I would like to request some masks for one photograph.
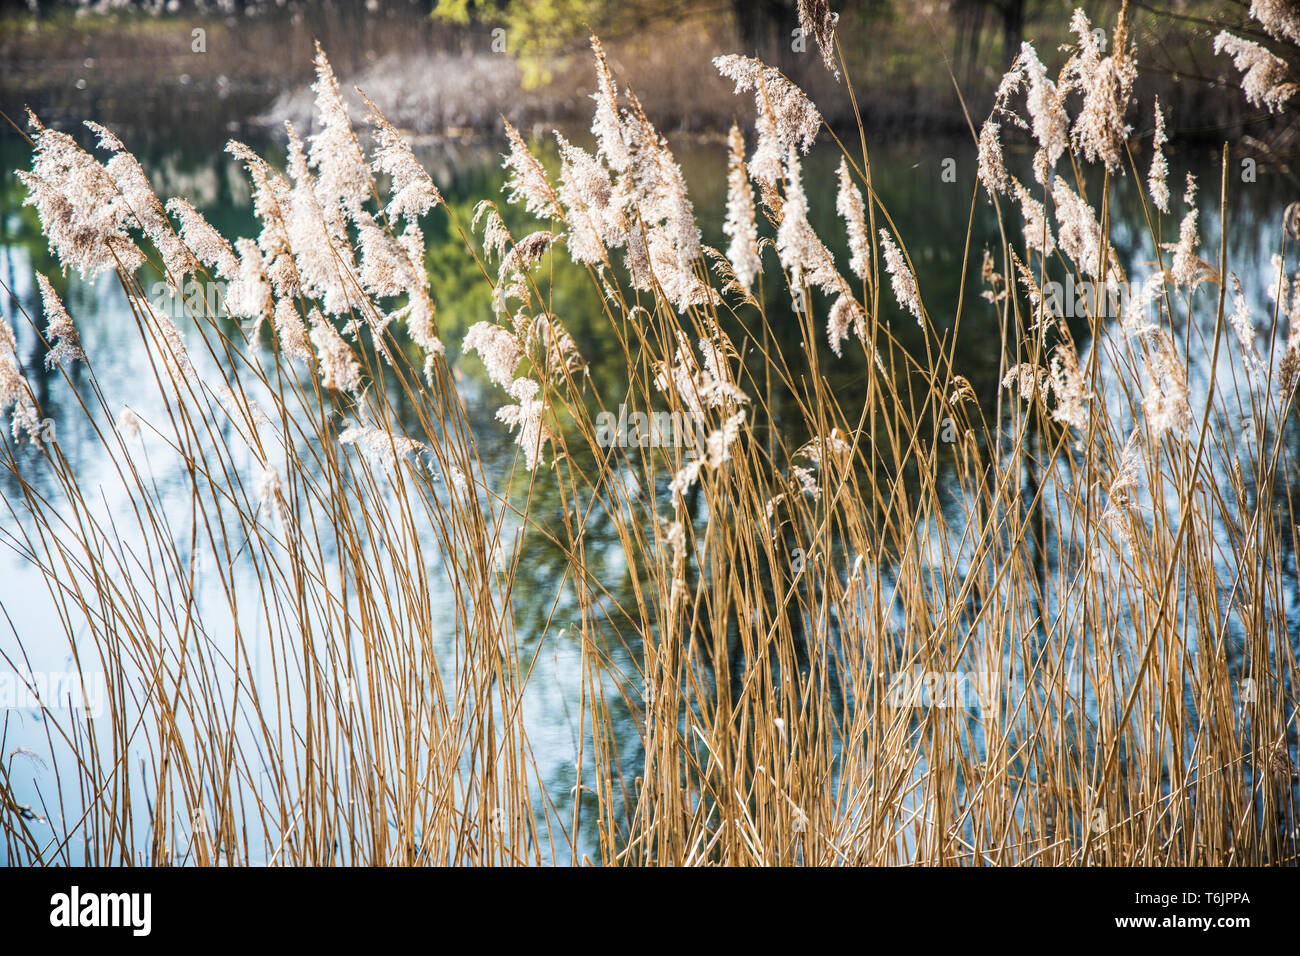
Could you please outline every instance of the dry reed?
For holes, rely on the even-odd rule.
[[[1290,414],[1300,357],[1300,306],[1279,263],[1277,304],[1262,341],[1286,343],[1262,355],[1225,247],[1201,260],[1195,204],[1168,249],[1147,199],[1152,274],[1127,277],[1111,247],[1111,176],[1127,170],[1165,210],[1164,159],[1139,172],[1128,147],[1134,64],[1122,15],[1106,56],[1080,13],[1078,46],[1054,82],[1026,45],[979,140],[985,198],[1014,213],[984,273],[1002,320],[1003,389],[989,415],[954,355],[967,302],[930,303],[873,184],[866,146],[840,143],[839,209],[850,237],[851,273],[842,272],[808,221],[799,162],[821,127],[817,109],[774,69],[734,56],[718,66],[756,99],[756,150],[732,131],[727,254],[703,247],[680,169],[633,94],[618,90],[596,41],[595,153],[563,140],[557,180],[511,127],[508,193],[540,222],[532,234],[513,236],[491,200],[463,224],[374,106],[377,152],[367,161],[323,54],[317,59],[320,132],[304,143],[291,131],[287,173],[234,144],[251,177],[262,234],[230,244],[182,201],[159,202],[127,151],[104,130],[107,164],[34,120],[30,195],[65,268],[117,272],[167,415],[151,422],[109,405],[54,291],[42,282],[57,367],[84,361],[88,386],[70,387],[131,507],[110,512],[49,435],[13,350],[0,358],[0,401],[14,416],[4,460],[18,486],[4,540],[38,569],[80,670],[105,675],[110,705],[102,718],[48,712],[50,748],[66,752],[33,814],[16,814],[9,765],[0,764],[7,859],[25,863],[365,864],[597,862],[604,864],[1258,864],[1296,861],[1295,644],[1287,619],[1296,550]],[[437,329],[420,222],[446,215],[493,291],[497,314],[473,327],[463,347],[487,368],[518,446],[517,468],[501,488],[489,479]],[[526,693],[541,651],[561,642],[578,649],[578,752],[567,793],[545,780],[525,726]],[[549,301],[548,261],[565,254],[588,271],[620,347],[621,393],[602,394]],[[230,280],[224,307],[243,327],[199,308],[180,329],[148,300],[137,273],[147,259],[179,290],[187,274]],[[601,423],[618,408],[685,415],[700,431],[697,444],[611,442]],[[517,572],[543,546],[563,557],[538,634],[518,630]],[[1045,279],[1064,270],[1104,291],[1090,306],[1086,349],[1053,314]],[[788,287],[803,347],[795,356],[775,350],[762,289]],[[1036,140],[1033,187],[1003,166],[1002,135],[1019,126]],[[823,54],[853,96],[824,3],[807,12]],[[862,389],[833,392],[820,365],[859,362]],[[895,341],[889,314],[919,322],[926,344],[919,358]],[[162,472],[184,481],[189,511],[163,506]],[[591,548],[597,524],[615,541],[616,560]],[[1217,198],[1222,224],[1230,207],[1227,151]],[[754,197],[772,238],[758,238]],[[196,563],[216,555],[201,588]]]

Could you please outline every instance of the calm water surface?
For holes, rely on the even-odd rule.
[[[41,314],[32,274],[34,268],[54,277],[95,363],[110,409],[129,404],[146,420],[165,411],[159,399],[137,386],[147,359],[117,279],[107,275],[92,284],[60,277],[12,170],[28,166],[27,146],[8,129],[0,134],[4,171],[0,200],[0,276],[13,295],[0,293],[0,314],[16,329],[28,376],[55,425],[59,443],[87,489],[102,487],[108,511],[128,506],[80,409],[57,372],[45,372],[43,350],[24,316]],[[908,245],[928,307],[937,322],[950,328],[961,289],[962,262],[974,181],[974,152],[968,143],[869,141],[876,185]],[[521,563],[514,596],[523,653],[540,655],[527,695],[526,722],[542,776],[563,807],[576,780],[580,734],[576,709],[582,672],[576,642],[553,638],[540,648],[535,639],[556,599],[561,567],[559,555],[538,554]],[[220,151],[222,137],[211,130],[154,129],[150,140],[127,141],[150,173],[160,197],[186,196],[227,236],[256,235],[244,173]],[[8,619],[0,636],[0,651],[35,671],[60,671],[72,666],[69,650],[44,579],[13,548],[0,548],[0,605]],[[1001,331],[995,309],[979,298],[982,249],[997,246],[998,230],[991,206],[981,199],[975,206],[956,372],[968,378],[990,410],[997,390]],[[1228,242],[1231,266],[1256,293],[1268,287],[1269,256],[1278,249],[1281,210],[1295,197],[1291,183],[1262,169],[1257,183],[1234,185]],[[453,356],[465,328],[492,315],[487,293],[456,237],[435,223],[426,228],[432,284],[441,329]],[[421,149],[421,157],[464,222],[478,199],[497,196],[502,180],[498,142],[450,143]],[[626,372],[621,362],[603,366],[599,358],[621,352],[583,273],[559,271],[554,303],[607,396]],[[674,142],[707,243],[724,248],[725,148],[720,141]],[[512,440],[492,416],[501,401],[475,357],[459,362],[471,416],[489,479],[504,489],[514,455]],[[804,167],[814,224],[845,262],[842,229],[834,214],[836,152],[824,138]],[[1130,179],[1114,183],[1117,246],[1130,276],[1147,272],[1152,253]],[[1190,151],[1172,157],[1173,183],[1189,168],[1201,176],[1203,255],[1212,259],[1219,233],[1214,153]],[[37,712],[17,708],[4,713],[6,753],[22,747],[46,755],[45,730]],[[21,756],[10,770],[19,801],[37,808],[53,786],[53,767]],[[185,510],[190,490],[183,471],[154,447],[148,450],[162,496]],[[841,396],[863,387],[864,370],[850,359],[836,364],[828,351],[822,361]],[[902,344],[924,355],[918,328],[895,311],[891,322]],[[624,755],[634,776],[639,756],[633,719],[624,711]],[[201,575],[207,566],[217,622],[225,605],[210,567],[214,555],[198,555]],[[0,487],[14,509],[22,510],[17,485],[5,472]],[[249,143],[278,157],[282,147],[246,132]],[[942,161],[956,159],[957,182],[942,181]],[[451,595],[433,595],[451,629]],[[782,312],[777,289],[769,298],[779,331]],[[1257,316],[1267,314],[1270,305],[1260,295],[1250,302]],[[790,317],[788,348],[798,348],[794,320]],[[252,635],[253,648],[268,637]],[[617,550],[611,534],[604,543]]]

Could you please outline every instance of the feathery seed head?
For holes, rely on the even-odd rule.
[[[822,125],[821,114],[805,93],[792,83],[778,70],[750,57],[734,55],[716,57],[713,62],[720,74],[735,82],[735,93],[754,92],[756,100],[756,109],[760,116],[770,111],[779,139],[779,156],[795,146],[806,155]],[[763,132],[760,128],[760,147]]]
[[[56,365],[65,367],[75,361],[85,361],[85,357],[75,325],[46,276],[36,271],[35,275],[41,294],[47,321],[45,337],[51,347],[45,359],[46,367],[51,369]]]
[[[798,0],[797,6],[800,28],[804,36],[813,36],[816,40],[826,69],[833,74],[837,81],[841,77],[835,61],[835,32],[839,17],[836,13],[831,12],[827,0]]]
[[[1222,31],[1215,37],[1214,48],[1216,53],[1227,53],[1232,56],[1236,69],[1242,74],[1242,89],[1248,103],[1257,106],[1265,106],[1271,113],[1281,110],[1300,88],[1296,83],[1290,81],[1287,63],[1259,44],[1236,36],[1227,31]]]
[[[900,249],[886,231],[882,229],[880,234],[886,269],[890,277],[893,291],[899,305],[915,317],[918,325],[923,325],[923,312],[915,277],[905,260]]]
[[[723,231],[731,240],[727,254],[737,281],[746,291],[750,291],[761,268],[754,208],[754,198],[744,159],[744,139],[738,127],[734,123],[729,134],[729,151],[727,213]]]

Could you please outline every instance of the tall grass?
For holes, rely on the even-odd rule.
[[[512,236],[491,199],[462,223],[375,108],[375,149],[366,161],[323,54],[318,60],[319,131],[306,146],[292,133],[287,176],[235,145],[251,174],[262,235],[229,246],[188,206],[158,202],[128,151],[105,132],[106,164],[33,119],[32,200],[65,267],[115,271],[151,361],[140,377],[166,410],[146,420],[109,402],[90,353],[74,388],[75,330],[49,289],[45,336],[128,508],[78,473],[46,426],[12,349],[3,393],[14,422],[3,456],[16,484],[4,540],[39,571],[77,667],[108,682],[106,713],[46,712],[52,766],[33,805],[19,812],[11,757],[0,765],[6,858],[15,863],[373,864],[591,862],[605,864],[1261,864],[1296,860],[1293,427],[1298,312],[1279,264],[1277,306],[1259,338],[1225,256],[1233,170],[1226,148],[1218,189],[1219,248],[1201,259],[1195,214],[1166,249],[1160,170],[1139,171],[1125,125],[1133,61],[1122,18],[1104,58],[1087,23],[1056,84],[1022,53],[980,138],[982,183],[968,203],[997,202],[1004,243],[984,265],[989,298],[1001,312],[1004,389],[984,403],[961,375],[962,318],[975,304],[929,302],[872,181],[867,131],[842,143],[798,90],[754,60],[718,63],[757,102],[757,150],[734,132],[726,252],[703,248],[679,170],[636,98],[618,91],[597,42],[596,153],[563,142],[557,179],[510,128],[510,196],[540,221],[534,233]],[[466,337],[464,366],[483,360],[519,444],[512,474],[498,481],[486,470],[464,395],[437,333],[419,223],[446,215],[500,306]],[[525,723],[529,685],[546,648],[575,647],[577,754],[569,790],[542,771]],[[603,393],[553,310],[549,278],[561,255],[587,269],[617,342],[618,390]],[[842,151],[840,200],[853,260],[842,271],[807,221],[799,156],[819,134]],[[1144,281],[1124,274],[1111,242],[1111,180],[1124,174],[1142,183],[1153,270]],[[146,260],[180,290],[187,274],[231,280],[222,309],[192,308],[183,334],[149,298],[139,276]],[[520,567],[545,551],[562,559],[538,633],[518,630]],[[703,441],[609,441],[618,411],[679,413]],[[1048,277],[1067,273],[1106,292],[1088,304],[1083,345],[1052,314]],[[1002,166],[1001,143],[1018,122],[1037,138],[1036,183],[1025,186]],[[765,305],[769,288],[789,290],[801,348],[781,351]],[[859,390],[832,390],[825,370],[834,361],[861,368]],[[894,329],[915,319],[925,335],[921,352],[900,347]],[[811,23],[835,69],[833,20]]]

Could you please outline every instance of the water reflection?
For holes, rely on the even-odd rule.
[[[987,417],[995,416],[1005,333],[998,307],[984,299],[980,265],[984,247],[997,248],[1001,231],[991,203],[975,195],[973,147],[964,142],[872,143],[874,185],[904,237],[928,308],[942,334],[959,336],[953,373],[968,379]],[[32,273],[36,269],[52,277],[93,356],[109,408],[132,405],[146,418],[161,411],[140,396],[139,375],[145,357],[121,288],[111,275],[90,284],[61,276],[12,170],[28,165],[24,146],[14,136],[3,139],[5,177],[0,195],[0,251],[7,288],[2,315],[17,331],[27,375],[55,426],[60,446],[89,488],[107,466],[92,426],[55,371],[45,369],[43,350],[25,317],[41,315]],[[541,642],[540,635],[576,625],[566,572],[569,559],[560,544],[535,534],[527,537],[514,588],[516,630],[525,666],[536,664],[527,699],[526,722],[545,784],[565,813],[582,745],[575,705],[582,676],[576,640]],[[245,176],[230,157],[174,148],[180,137],[160,136],[156,142],[129,143],[149,171],[160,196],[184,195],[225,235],[255,235]],[[608,323],[598,291],[581,270],[557,261],[552,284],[552,307],[586,357],[594,390],[605,396],[623,395],[627,371],[620,339]],[[428,261],[441,335],[454,352],[467,327],[492,315],[491,293],[444,215],[427,223]],[[1281,211],[1290,198],[1290,184],[1261,174],[1260,182],[1231,189],[1228,259],[1250,290],[1267,289]],[[1,600],[36,667],[55,671],[69,662],[63,640],[39,638],[55,632],[42,577],[12,550],[0,554]],[[459,221],[468,222],[479,199],[499,195],[503,177],[495,145],[483,144],[422,154]],[[458,362],[461,388],[490,484],[502,490],[514,479],[515,444],[494,413],[506,400],[488,383],[475,359]],[[723,248],[722,219],[725,203],[725,150],[720,142],[687,140],[673,144],[690,188],[706,244]],[[838,152],[824,141],[804,163],[811,220],[843,263],[848,247],[834,209]],[[1117,255],[1130,277],[1149,272],[1152,258],[1147,228],[1131,177],[1110,183]],[[593,508],[583,534],[588,558],[606,566],[599,577],[612,605],[633,598],[618,531],[608,516]],[[631,780],[640,764],[637,690],[614,688],[609,700],[626,775]],[[801,354],[799,324],[784,290],[769,283],[763,292],[775,340],[767,346],[788,356]],[[868,369],[861,354],[836,361],[823,343],[819,363],[836,395],[847,397],[864,391]],[[885,295],[880,299],[898,348],[925,364],[928,349],[922,331]],[[635,672],[637,634],[618,629],[618,614],[610,614],[600,651],[629,675]],[[753,422],[756,441],[778,434],[791,449],[806,440],[781,415],[793,399],[777,390],[770,419]],[[535,487],[531,513],[543,527],[563,521],[564,506],[550,482]],[[160,463],[156,474],[159,499],[185,503],[190,489],[184,475]],[[1215,154],[1187,154],[1174,160],[1209,184],[1217,182]],[[1201,228],[1207,242],[1218,241],[1217,200],[1208,186],[1202,192]],[[31,714],[20,716],[9,745],[37,743],[44,732]],[[726,330],[743,353],[760,331],[733,319]],[[7,472],[1,479],[10,507],[19,512],[25,490]],[[409,430],[418,429],[419,417],[395,388],[393,405]],[[657,512],[667,492],[664,487],[637,490],[647,513]],[[1080,314],[1067,321],[1081,350],[1088,346],[1089,322]],[[58,497],[39,467],[26,476],[39,494]],[[35,785],[17,781],[19,799],[35,804]],[[942,160],[956,159],[956,182],[941,179]],[[590,473],[598,464],[587,450],[577,466]],[[1054,540],[1040,557],[1044,570],[1054,563]],[[738,671],[721,676],[739,690],[746,676]],[[512,228],[523,230],[517,211],[503,210]],[[579,849],[593,852],[595,832],[586,832]],[[1271,310],[1262,298],[1249,304],[1258,316]],[[71,385],[84,391],[86,381],[74,367]],[[831,691],[845,701],[852,693],[832,681]],[[251,143],[275,159],[277,144]],[[1019,231],[1019,221],[1008,211],[1008,229]],[[11,655],[15,649],[8,635],[0,644]],[[127,508],[126,500],[109,500],[109,508]],[[1295,583],[1294,562],[1283,571]],[[1064,272],[1054,278],[1071,290]]]

